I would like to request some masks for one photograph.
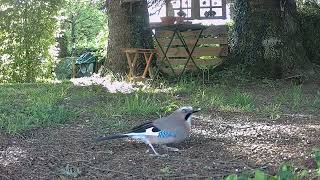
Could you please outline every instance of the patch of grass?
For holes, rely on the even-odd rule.
[[[260,84],[259,82],[258,84],[259,86],[267,88],[275,88],[277,86],[277,82],[269,79],[264,78],[266,79],[262,79]]]
[[[303,101],[303,99],[305,99],[301,86],[300,86],[295,85],[287,89],[280,91],[280,93],[279,94],[275,96],[274,100],[275,104],[279,104],[280,105],[285,106],[290,109],[296,111],[300,110],[300,108],[304,105],[310,106],[309,104]]]
[[[161,108],[161,105],[159,108],[159,104],[161,104],[160,100],[154,95],[152,94],[148,94],[141,92],[136,92],[132,94],[128,94],[124,99],[124,102],[122,107],[121,108],[121,112],[126,114],[135,115],[146,115],[158,112]]]
[[[69,120],[72,116],[72,112],[60,103],[67,95],[68,88],[70,87],[70,84],[61,84],[57,85],[49,84],[8,84],[4,85],[0,85],[0,129],[1,129],[10,134],[18,133],[26,129],[49,126],[53,124],[57,124],[64,123]]]
[[[99,86],[77,87],[67,83],[57,84],[12,84],[0,85],[0,129],[12,134],[21,132],[26,129],[51,126],[52,125],[65,123],[74,117],[74,119],[84,119],[80,116],[85,116],[93,125],[102,124],[110,128],[119,129],[126,128],[130,125],[129,121],[141,119],[161,117],[173,111],[182,106],[188,105],[204,109],[215,108],[224,111],[240,111],[245,112],[260,111],[268,115],[272,119],[277,119],[281,116],[282,111],[285,106],[298,108],[302,106],[304,95],[300,86],[294,86],[288,90],[281,91],[275,98],[273,103],[268,106],[258,109],[257,95],[243,88],[240,89],[225,85],[204,85],[196,81],[190,80],[185,80],[176,84],[169,84],[163,83],[161,87],[143,88],[137,91],[128,94],[116,93],[108,93],[105,88]],[[320,91],[310,102],[309,106],[315,109],[320,107]]]
[[[287,94],[283,91],[280,91],[279,94],[275,95],[274,99],[274,103],[276,104],[285,105],[288,101],[288,97],[284,96]]]
[[[218,93],[216,96],[216,94],[212,96],[211,96],[209,101],[209,105],[211,105],[217,107],[223,107],[225,103],[225,99],[224,96],[220,96]]]
[[[214,76],[218,78],[220,83],[226,85],[245,85],[251,82],[255,81],[255,79],[251,74],[246,68],[244,65],[234,65],[236,66],[231,66],[221,71],[216,72],[214,75]]]
[[[311,107],[316,110],[319,110],[320,108],[320,91],[317,91],[317,93],[314,98],[314,99],[311,104]]]
[[[281,105],[279,104],[272,104],[268,105],[262,108],[261,111],[267,115],[268,115],[271,120],[276,120],[280,118],[281,116],[282,111],[281,110]]]
[[[313,175],[306,170],[302,169],[301,171],[299,168],[294,168],[294,167],[290,165],[285,164],[281,166],[280,167],[278,171],[275,175],[270,175],[266,173],[261,170],[257,169],[250,173],[251,172],[244,172],[238,175],[236,174],[229,175],[226,177],[225,177],[221,179],[228,180],[248,179],[261,180],[297,180],[310,179],[314,179]]]
[[[318,169],[320,169],[320,149],[317,148],[313,150],[314,152],[315,159],[317,166]]]
[[[273,175],[268,174],[261,170],[257,169],[255,170],[245,171],[238,174],[231,174],[225,177],[223,177],[220,179],[227,180],[250,179],[261,180],[289,180],[294,180],[315,179],[319,179],[320,175],[320,150],[318,149],[314,149],[313,152],[316,164],[317,164],[317,168],[315,169],[299,168],[295,168],[294,165],[288,164],[282,164],[279,168],[277,172]]]
[[[218,91],[221,89],[214,86],[209,87],[199,86],[194,88],[193,87],[193,91],[189,93],[184,96],[184,104],[189,104],[193,106],[198,106],[202,108],[206,108],[212,106],[218,106],[218,104],[215,104],[214,97],[224,97],[224,95],[223,95]]]
[[[241,92],[241,91],[237,89],[227,98],[229,105],[230,106],[243,111],[253,111],[254,109],[254,99],[252,95],[246,92]]]
[[[302,90],[301,86],[293,86],[292,91],[291,89],[292,96],[291,94],[292,100],[292,105],[293,109],[297,110],[298,109],[301,107],[302,101]]]
[[[171,112],[177,108],[179,106],[177,101],[173,100],[171,96],[167,94],[163,93],[156,94],[147,92],[137,91],[139,92],[135,92],[128,94],[117,94],[116,101],[109,109],[111,109],[114,114],[117,114],[135,116],[146,116],[154,114],[158,114],[161,112]]]
[[[189,104],[193,106],[197,106],[203,108],[215,107],[221,110],[228,111],[253,111],[255,106],[254,98],[251,94],[247,92],[243,92],[238,89],[231,89],[224,85],[220,85],[206,86],[202,85],[194,86],[192,84],[192,91],[185,94],[184,104]]]
[[[200,88],[204,86],[198,81],[190,80],[181,80],[179,83],[172,85],[175,92],[176,93],[178,93],[182,95],[189,95],[194,94],[197,90],[202,89]]]

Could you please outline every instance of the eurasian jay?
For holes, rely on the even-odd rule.
[[[196,112],[200,111],[200,109],[194,109],[190,107],[183,107],[178,109],[171,114],[169,116],[157,119],[153,121],[144,123],[131,129],[128,133],[107,136],[97,137],[97,141],[109,140],[129,137],[143,142],[149,145],[153,151],[155,155],[159,155],[154,148],[152,144],[166,145],[164,144],[176,143],[180,142],[186,139],[190,134],[192,118],[192,114]],[[177,151],[178,149],[173,148],[171,149]],[[165,146],[167,149],[171,148]]]

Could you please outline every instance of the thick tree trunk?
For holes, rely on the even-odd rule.
[[[235,27],[233,36],[234,44],[233,49],[235,60],[242,64],[247,65],[253,74],[257,76],[263,77],[280,78],[300,74],[304,74],[305,70],[309,68],[310,62],[307,57],[302,42],[300,28],[296,19],[296,6],[294,0],[235,0]]]
[[[132,47],[141,48],[153,48],[153,42],[151,32],[148,28],[149,26],[149,16],[147,0],[143,0],[139,3],[136,3],[132,5],[132,12],[130,12],[131,16],[130,14],[129,20],[131,24],[131,38],[132,36],[131,43],[130,43]]]
[[[130,38],[130,28],[128,18],[128,7],[120,4],[120,0],[106,0],[107,8],[108,22],[109,32],[109,36],[107,50],[107,57],[105,63],[105,72],[110,69],[114,73],[118,73],[122,75],[126,73],[127,69],[127,63],[125,55],[120,48],[126,48],[130,46],[128,42]]]
[[[120,0],[107,0],[108,28],[109,26],[109,37],[107,51],[107,58],[105,64],[106,69],[110,69],[114,73],[122,75],[127,73],[128,66],[125,54],[120,50],[123,48],[148,48],[153,47],[152,40],[150,32],[145,30],[148,25],[149,27],[149,18],[147,2],[146,0],[142,0],[141,2],[137,2],[132,4],[128,3],[120,4]]]
[[[131,39],[130,43],[131,47],[137,48],[141,48],[146,49],[153,48],[153,41],[151,32],[149,28],[149,16],[147,0],[143,0],[139,3],[134,3],[132,6],[132,12],[131,10],[129,19],[131,27],[130,26],[131,32]],[[137,66],[138,66],[137,70],[142,73],[144,69],[145,61],[143,56],[141,55],[138,60]]]

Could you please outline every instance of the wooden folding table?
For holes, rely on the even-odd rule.
[[[149,77],[151,73],[150,70],[150,68],[151,62],[153,58],[155,53],[157,53],[158,52],[154,49],[148,49],[130,48],[125,48],[121,49],[126,53],[127,61],[128,61],[129,69],[128,77],[130,81],[134,80],[144,80],[146,77],[149,72]],[[146,63],[143,74],[141,76],[137,76],[136,73],[136,65],[139,54],[143,54],[145,59]]]

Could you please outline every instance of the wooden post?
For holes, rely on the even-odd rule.
[[[222,0],[222,18],[225,19],[226,19],[226,0]]]
[[[152,60],[154,54],[155,53],[151,51],[150,53],[145,53],[147,52],[144,53],[144,57],[146,62],[146,66],[143,73],[142,78],[145,78],[148,72],[149,72],[149,76],[150,74],[150,64]],[[147,54],[148,54],[150,55],[148,56]]]
[[[168,12],[169,6],[169,4],[171,0],[165,0],[166,10],[166,17],[170,16],[169,15],[168,13],[170,12]]]
[[[200,19],[200,1],[198,0],[192,0],[191,7],[191,18],[194,19]]]

